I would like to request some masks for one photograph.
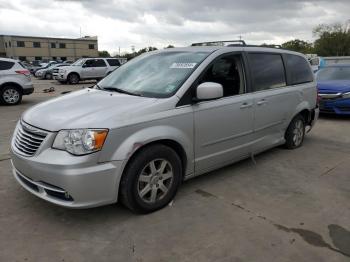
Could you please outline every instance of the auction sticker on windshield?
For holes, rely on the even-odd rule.
[[[191,69],[195,67],[197,63],[173,63],[170,67],[170,68],[183,69]]]

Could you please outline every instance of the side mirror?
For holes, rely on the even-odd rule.
[[[195,100],[200,101],[211,100],[223,97],[223,87],[221,84],[213,82],[204,82],[197,86],[196,92],[196,96]]]
[[[88,65],[84,64],[83,63],[82,68],[86,68],[87,66]]]

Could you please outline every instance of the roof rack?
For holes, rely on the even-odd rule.
[[[245,41],[241,40],[227,40],[225,41],[218,41],[206,42],[192,43],[191,46],[225,46],[225,43],[233,43],[226,46],[235,46],[239,45],[246,46],[246,45]]]

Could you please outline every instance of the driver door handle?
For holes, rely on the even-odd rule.
[[[248,108],[252,107],[253,103],[249,103],[245,102],[240,106],[241,109]]]

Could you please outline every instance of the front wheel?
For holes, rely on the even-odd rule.
[[[45,76],[46,81],[47,80],[51,80],[52,78],[52,74],[50,73],[46,73]]]
[[[0,92],[0,100],[3,104],[10,105],[16,105],[20,103],[22,99],[22,93],[20,89],[18,87],[14,86],[7,86],[3,88],[2,89]]]
[[[72,73],[68,75],[68,80],[69,84],[78,84],[80,79],[78,74],[74,73]]]
[[[298,116],[294,117],[289,126],[285,134],[286,143],[285,144],[286,148],[290,149],[294,149],[300,147],[302,144],[304,140],[305,134],[305,122],[304,118],[300,115],[296,115]]]
[[[154,145],[142,149],[130,162],[122,178],[120,189],[121,200],[123,204],[134,212],[143,213],[147,213],[155,211],[164,207],[175,197],[177,190],[182,180],[182,169],[181,160],[174,150],[164,145]]]

